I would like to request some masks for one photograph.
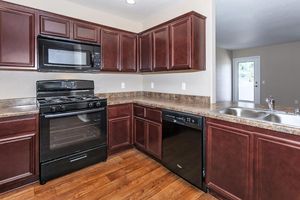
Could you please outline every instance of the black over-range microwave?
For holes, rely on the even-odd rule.
[[[68,40],[64,40],[56,38],[42,36],[38,36],[38,70],[40,71],[53,72],[57,71],[64,72],[95,72],[100,70],[101,66],[101,56],[100,54],[101,50],[100,45],[88,43],[82,43],[75,41]]]

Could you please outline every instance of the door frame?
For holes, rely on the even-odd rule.
[[[261,83],[260,79],[261,79],[260,60],[260,56],[253,56],[249,57],[243,57],[233,58],[233,85],[232,83],[233,89],[233,98],[234,102],[238,102],[238,73],[237,65],[239,62],[243,62],[252,61],[255,63],[254,68],[254,79],[255,85],[253,86],[257,89],[254,90],[254,103],[256,104],[260,104],[260,98],[261,88],[260,83]],[[248,101],[241,101],[244,102],[250,102]]]

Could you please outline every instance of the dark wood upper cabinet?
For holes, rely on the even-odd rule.
[[[177,70],[191,69],[191,48],[192,44],[191,35],[192,37],[191,30],[191,19],[190,17],[186,17],[186,18],[178,20],[170,25],[171,45],[171,69],[173,70]]]
[[[206,35],[205,24],[205,17],[195,12],[191,12],[152,28],[144,32],[139,35],[139,64],[141,72],[160,71],[187,70],[205,70],[206,58],[205,33]]]
[[[40,15],[40,33],[46,35],[62,37],[66,38],[70,38],[71,36],[71,21],[69,18],[58,16],[59,15],[50,14],[42,12]]]
[[[101,34],[101,44],[102,52],[101,50],[102,58],[102,71],[121,71],[119,55],[120,55],[120,36],[119,32],[111,30],[102,29]]]
[[[76,40],[78,40],[90,42],[95,42],[95,43],[99,42],[99,27],[90,24],[79,22],[74,21],[73,24],[73,38]]]
[[[255,146],[256,144],[255,153],[256,156],[255,161],[255,175],[254,173],[255,180],[254,184],[255,188],[255,199],[263,200],[267,200],[271,199],[273,200],[292,199],[300,199],[300,183],[299,185],[300,177],[300,138],[298,141],[290,140],[286,140],[286,138],[275,137],[263,135],[258,135],[255,139]]]
[[[135,34],[131,34],[121,33],[120,40],[120,57],[121,71],[128,72],[136,72],[137,70],[137,35]]]
[[[246,131],[233,129],[229,126],[219,125],[209,121],[207,128],[207,158],[206,180],[207,186],[211,192],[216,193],[223,199],[238,200],[238,199],[251,200],[250,195],[252,191],[252,168],[253,164],[252,157],[252,135]]]
[[[171,51],[171,70],[184,70],[188,69],[199,70],[205,70],[206,68],[205,63],[206,65],[205,50],[205,17],[195,14],[178,20],[170,24]]]
[[[39,177],[39,153],[38,122],[38,118],[34,114],[29,116],[25,116],[15,117],[0,119],[0,160],[1,158],[0,167],[1,171],[0,176],[0,193],[37,181]]]
[[[0,65],[6,67],[22,67],[33,68],[35,63],[35,14],[34,10],[29,9],[13,5],[9,6],[0,7]]]
[[[163,27],[153,31],[153,70],[156,71],[167,71],[169,68],[169,60],[170,56],[169,51],[169,26],[164,26],[166,27]]]
[[[144,33],[139,36],[139,71],[142,72],[148,72],[152,71],[152,53],[153,49],[152,44],[152,32],[146,32],[148,33]]]

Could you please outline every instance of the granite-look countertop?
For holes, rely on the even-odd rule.
[[[160,108],[165,109],[176,110],[174,111],[184,112],[211,118],[247,125],[271,130],[300,136],[300,128],[291,126],[274,123],[260,120],[247,118],[228,115],[219,113],[218,110],[229,107],[233,106],[238,107],[256,108],[265,109],[266,107],[261,106],[247,103],[243,103],[235,104],[237,103],[228,102],[213,104],[204,104],[190,103],[186,103],[156,99],[140,97],[136,98],[116,98],[108,99],[108,105],[112,105],[130,103],[136,103],[141,105]],[[287,111],[282,109],[280,110]]]
[[[36,103],[36,99],[34,98],[23,98],[21,99],[16,99],[0,100],[0,118],[9,117],[19,116],[26,115],[35,114],[39,113],[39,109]]]
[[[265,121],[222,114],[216,111],[221,109],[233,106],[239,107],[258,108],[266,108],[261,106],[256,106],[252,104],[244,103],[236,104],[229,102],[220,103],[214,104],[206,104],[194,102],[195,103],[183,103],[179,101],[175,101],[156,98],[140,97],[128,97],[124,98],[108,98],[108,105],[113,105],[129,103],[136,103],[142,105],[151,107],[155,107],[163,109],[167,109],[199,115],[206,117],[223,120],[231,122],[243,124],[252,126],[276,131],[300,136],[300,127],[296,127],[274,123]],[[26,115],[35,114],[39,113],[39,109],[36,103],[36,98],[24,98],[20,99],[0,100],[0,118]],[[279,110],[286,110],[279,108]]]

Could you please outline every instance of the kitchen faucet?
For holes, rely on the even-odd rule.
[[[275,99],[271,96],[270,96],[266,98],[266,101],[270,110],[273,111],[275,108]]]

